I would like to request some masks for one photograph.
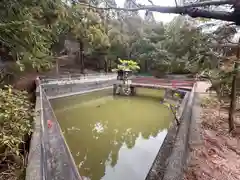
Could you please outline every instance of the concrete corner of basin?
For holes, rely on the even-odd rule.
[[[189,157],[189,144],[193,141],[197,142],[197,138],[194,138],[194,134],[193,129],[196,128],[196,117],[200,114],[199,95],[200,91],[198,91],[198,86],[196,82],[193,87],[191,92],[187,92],[183,100],[182,101],[178,111],[178,117],[180,120],[180,124],[181,125],[177,126],[174,120],[171,125],[168,131],[168,133],[158,153],[150,171],[145,180],[154,180],[158,179],[167,180],[182,180],[184,171],[186,169]]]

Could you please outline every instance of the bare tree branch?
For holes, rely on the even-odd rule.
[[[178,0],[175,0],[175,2],[176,8],[178,6],[177,1]]]
[[[152,6],[153,5],[155,4],[151,1],[153,0],[148,0],[149,4],[150,2]]]
[[[225,42],[224,42],[220,40],[219,43],[223,44],[227,42],[228,43],[234,45],[239,45],[239,43],[235,42],[233,42],[227,38],[223,40],[227,41]],[[218,40],[216,39],[215,39],[216,41]]]
[[[234,23],[228,23],[230,24],[225,24],[225,26],[231,26],[236,24]]]
[[[90,6],[90,7],[98,9],[108,10],[112,9],[120,11],[133,11],[146,10],[159,12],[164,13],[173,13],[180,14],[185,12],[186,10],[187,9],[197,7],[201,7],[211,4],[208,2],[206,2],[206,4],[204,2],[202,2],[201,5],[199,3],[186,5],[187,6],[180,6],[176,7],[166,6],[148,5],[141,5],[140,7],[136,8],[129,8],[112,7],[112,6],[108,4],[108,7],[98,7],[91,5]],[[233,0],[225,0],[224,3],[220,0],[221,1],[214,1],[213,0],[212,5],[216,5],[233,4]],[[78,3],[84,6],[89,6],[89,4],[83,3]]]
[[[211,44],[215,47],[221,47],[221,48],[225,47],[234,48],[239,46],[240,48],[240,44],[238,43],[233,42],[231,41],[227,38],[223,39],[227,41],[228,42],[224,42],[220,40],[215,37],[211,36],[208,36],[209,38],[215,40],[216,42],[217,43],[213,43]]]
[[[82,5],[87,6],[93,8],[106,10],[110,10],[112,9],[120,11],[137,11],[141,10],[152,11],[163,13],[171,13],[184,15],[188,15],[194,18],[200,17],[207,18],[216,19],[226,21],[230,21],[235,22],[238,26],[240,23],[240,17],[239,19],[240,14],[235,7],[235,11],[234,12],[216,11],[212,11],[200,8],[195,8],[198,7],[203,7],[213,5],[222,5],[226,4],[231,5],[235,5],[239,1],[237,0],[219,0],[217,1],[207,1],[196,3],[189,4],[184,6],[172,7],[166,6],[146,5],[142,5],[136,8],[132,8],[128,9],[129,8],[124,8],[114,7],[108,4],[108,7],[98,7],[94,6],[84,3],[79,3]]]
[[[126,11],[135,11],[144,10],[155,11],[163,13],[177,13],[183,9],[195,7],[202,7],[214,5],[215,6],[224,5],[228,4],[229,5],[234,5],[239,0],[224,0],[206,1],[202,2],[192,3],[182,6],[174,7],[164,6],[160,6],[154,5],[152,1],[151,0],[147,0],[153,5],[141,5],[140,7],[136,8],[129,9],[125,8],[113,7],[107,3],[108,5],[108,7],[101,7],[91,6],[92,8],[103,9],[107,10],[112,9]],[[80,4],[89,6],[89,4],[84,3],[80,3]]]
[[[181,14],[186,14],[194,18],[200,17],[214,19],[222,20],[227,21],[234,21],[235,23],[235,18],[234,13],[230,12],[218,11],[211,11],[203,9],[193,8],[190,8],[186,9],[184,13]]]
[[[226,56],[222,56],[217,54],[218,53],[210,52],[212,53],[207,53],[204,55],[213,56],[214,56],[220,59],[227,60],[236,60],[234,58],[230,58]]]
[[[138,7],[142,7],[144,5],[138,4],[135,2],[131,0],[131,1],[134,5]]]
[[[226,47],[233,48],[240,47],[240,44],[224,43],[226,44],[213,44],[213,46],[220,47]]]
[[[225,4],[233,5],[235,4],[237,0],[216,0],[218,1],[214,0],[212,1],[207,1],[192,3],[190,3],[186,5],[183,6],[186,7],[197,7],[212,6],[226,5]]]
[[[145,10],[158,12],[163,13],[171,13],[184,15],[188,15],[194,18],[201,17],[205,18],[209,18],[227,21],[231,21],[234,22],[236,21],[236,17],[234,16],[232,12],[216,11],[209,11],[204,9],[192,8],[187,8],[184,6],[173,7],[163,6],[144,6],[137,8],[128,9],[126,8],[108,7],[103,8],[97,7],[90,5],[91,8],[101,9],[106,10],[115,9],[113,10],[126,11],[134,11]],[[89,6],[89,4],[83,4],[81,5],[85,5]]]

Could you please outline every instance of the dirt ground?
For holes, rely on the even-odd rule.
[[[237,117],[235,120],[236,130],[229,134],[228,129],[228,114],[227,109],[221,109],[219,114],[219,103],[210,101],[212,102],[207,104],[203,109],[201,116],[202,121],[201,124],[201,128],[202,144],[196,145],[190,147],[191,151],[191,159],[189,165],[184,177],[184,180],[240,180],[240,123]]]

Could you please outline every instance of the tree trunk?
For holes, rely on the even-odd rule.
[[[129,54],[128,58],[131,59],[132,57],[132,49],[129,53]]]
[[[229,124],[229,131],[230,133],[233,129],[234,131],[234,113],[236,106],[236,75],[233,75],[232,83],[231,87],[232,85],[231,94],[231,100],[229,112],[229,120],[228,118]],[[236,65],[238,63],[235,63],[235,67]]]
[[[145,72],[148,72],[148,60],[145,60]]]
[[[80,52],[79,57],[80,55],[79,59],[80,57],[80,63],[81,73],[84,73],[84,67],[85,69],[84,64],[84,45],[82,41],[80,39],[79,44]]]
[[[108,73],[108,60],[105,54],[104,59],[104,67],[105,73]]]
[[[59,60],[60,59],[56,58],[56,74],[59,75]]]
[[[112,67],[112,60],[109,60],[109,69],[111,73]]]
[[[231,99],[229,113],[229,120],[228,118],[229,126],[229,132],[230,132],[235,129],[234,124],[234,115],[236,108],[236,82],[238,74],[238,67],[239,67],[238,63],[240,55],[240,49],[238,46],[236,55],[237,59],[237,63],[236,61],[234,67],[234,72],[232,82],[231,89],[232,87],[231,92]],[[240,42],[240,37],[239,39],[239,44]]]

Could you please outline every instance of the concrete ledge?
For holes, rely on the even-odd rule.
[[[50,103],[47,97],[43,91],[43,114],[45,125],[46,132],[43,134],[46,136],[43,136],[45,145],[47,161],[46,165],[47,169],[48,170],[44,173],[47,173],[47,180],[58,179],[62,179],[81,180],[81,176],[80,176],[76,165],[74,161],[71,153],[66,142],[59,124],[56,118]],[[49,126],[49,122],[46,121],[51,121],[51,126]]]
[[[44,90],[49,98],[51,99],[55,98],[62,97],[79,94],[84,91],[88,91],[96,89],[103,89],[111,86],[117,81],[114,79],[112,80],[107,80],[97,81],[97,80],[90,82],[80,83],[64,84],[58,85],[60,84],[47,84],[43,85]]]
[[[184,98],[180,106],[178,114],[180,118],[181,125],[177,126],[174,121],[168,131],[168,133],[160,149],[158,154],[148,175],[145,180],[154,180],[158,179],[169,180],[181,180],[182,178],[184,169],[187,163],[188,154],[189,150],[189,135],[191,127],[193,104],[194,106],[195,93],[196,83],[191,92],[187,93]]]
[[[36,105],[35,110],[36,112],[34,124],[34,130],[31,141],[30,146],[30,150],[28,158],[28,165],[26,171],[26,180],[61,179],[81,180],[80,176],[69,149],[66,143],[60,127],[55,116],[48,98],[45,92],[45,89],[48,93],[48,95],[52,95],[52,98],[56,97],[73,95],[77,94],[81,94],[93,91],[109,88],[115,81],[113,78],[104,77],[100,79],[85,79],[85,81],[73,81],[70,83],[56,83],[58,84],[50,83],[45,83],[43,86],[40,82],[39,78],[35,81],[38,86],[36,90]],[[47,127],[49,126],[49,120],[51,123],[51,127]]]
[[[183,99],[179,108],[177,112],[177,118],[182,121],[183,114],[184,110],[186,107],[186,105],[189,99],[190,93],[191,92],[187,92],[184,97],[184,99]]]
[[[78,180],[80,179],[75,164],[67,146],[56,118],[47,97],[44,100],[37,96],[36,111],[43,110],[43,115],[36,114],[34,132],[32,137],[30,151],[28,159],[29,159],[26,176],[26,180],[42,180],[44,173],[48,173],[47,176],[53,178]],[[148,180],[164,179],[165,180],[178,180],[182,179],[183,170],[187,162],[189,139],[189,132],[193,123],[191,123],[192,119],[192,112],[195,95],[195,84],[192,91],[187,93],[186,94],[181,104],[178,112],[181,122],[180,126],[177,126],[174,121],[169,129],[164,141],[146,178]],[[72,81],[72,83],[47,83],[43,85],[44,91],[46,91],[46,95],[51,98],[55,98],[73,95],[86,93],[98,90],[101,90],[109,88],[114,84],[115,80],[106,79],[99,81],[97,79],[85,82],[81,81]],[[49,137],[46,142],[42,142],[41,125],[41,118],[43,118],[46,127],[47,135],[45,136]],[[44,162],[44,153],[42,150],[42,144],[47,143],[47,155],[49,162]],[[48,129],[47,124],[47,120],[52,120],[52,128]],[[45,172],[43,166],[48,167]],[[39,106],[42,102],[43,107]],[[39,93],[40,97],[43,93]]]
[[[189,133],[192,117],[192,112],[195,94],[196,84],[194,84],[194,86],[189,96],[188,102],[183,112],[182,117],[181,123],[179,127],[178,131],[172,151],[172,153],[166,162],[166,171],[164,174],[163,180],[181,180],[183,176],[184,169],[185,169],[188,157],[189,151]]]
[[[42,81],[42,85],[53,84],[61,85],[65,84],[69,84],[84,83],[99,81],[103,81],[117,79],[117,75],[116,74],[112,74],[110,75],[99,75],[87,76],[72,78],[68,78],[52,79],[43,79]]]
[[[171,155],[174,144],[175,143],[176,135],[178,132],[178,126],[174,123],[172,123],[171,127],[170,127],[162,145],[158,153],[150,170],[146,178],[146,180],[158,180],[163,179],[165,171],[166,171],[166,165],[165,163],[170,155]]]
[[[83,91],[78,92],[68,93],[60,95],[52,96],[48,96],[49,101],[51,99],[53,99],[65,97],[77,95],[88,93],[92,92],[97,91],[108,89],[113,88],[112,86],[108,86],[108,87],[101,88],[97,88]]]
[[[42,180],[43,177],[42,172],[42,151],[41,140],[41,136],[40,111],[41,107],[40,106],[41,102],[39,94],[36,98],[35,115],[33,130],[34,130],[32,136],[30,144],[30,148],[28,158],[28,165],[26,169],[26,180]],[[38,93],[39,93],[39,88],[35,91]]]

